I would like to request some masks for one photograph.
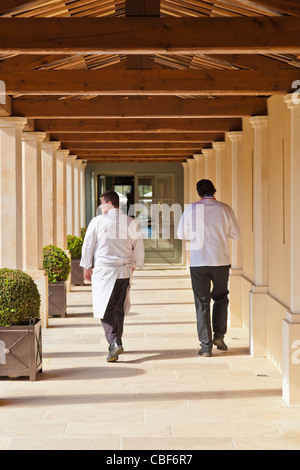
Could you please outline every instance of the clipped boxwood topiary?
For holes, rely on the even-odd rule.
[[[40,319],[40,295],[37,286],[31,277],[22,271],[4,268],[5,269],[0,269],[0,326],[7,327],[17,325],[27,325],[33,323]]]
[[[43,248],[43,265],[46,272],[48,276],[49,283],[56,283],[62,281],[66,281],[70,273],[71,267],[70,260],[66,253],[60,248],[56,246],[52,245],[48,245]]]
[[[67,238],[67,243],[68,249],[71,255],[71,259],[80,259],[81,257],[82,247],[83,243],[83,239],[76,236],[70,235],[68,235]]]

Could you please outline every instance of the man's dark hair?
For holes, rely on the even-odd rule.
[[[213,184],[210,180],[206,179],[200,179],[202,180],[198,181],[196,186],[197,190],[198,193],[200,197],[209,196],[214,196],[216,190]]]
[[[112,204],[115,208],[119,208],[119,194],[112,190],[107,190],[109,191],[105,191],[101,196],[102,199],[103,197],[106,203],[111,202]]]

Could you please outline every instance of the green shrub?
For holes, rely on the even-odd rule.
[[[0,326],[27,325],[33,322],[35,323],[40,317],[40,295],[37,286],[31,277],[22,271],[3,268],[5,269],[0,269]]]
[[[81,254],[83,242],[83,239],[76,236],[68,235],[67,239],[67,243],[68,249],[71,255],[71,259],[79,259],[81,258]]]
[[[82,229],[81,227],[81,238],[84,240],[87,229],[88,228],[83,227]]]
[[[56,246],[52,245],[48,245],[43,248],[43,265],[45,270],[48,275],[48,279],[50,283],[56,283],[62,281],[67,281],[68,277],[71,270],[71,265],[70,260],[66,253],[60,248]]]

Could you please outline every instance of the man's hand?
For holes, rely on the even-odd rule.
[[[93,271],[90,267],[90,269],[84,269],[84,279],[89,282],[91,282],[91,279]]]

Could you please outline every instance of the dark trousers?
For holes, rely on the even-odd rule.
[[[214,338],[223,338],[227,331],[228,303],[228,288],[229,270],[230,266],[201,266],[197,267],[190,267],[191,279],[195,302],[197,323],[198,338],[204,351],[210,351],[212,347],[212,330],[213,328]],[[212,319],[212,328],[211,324],[210,307],[211,299],[213,300]]]
[[[106,339],[110,345],[115,342],[122,344],[122,338],[124,323],[124,304],[126,297],[127,291],[129,284],[129,278],[125,279],[117,279],[116,281],[102,321]]]

